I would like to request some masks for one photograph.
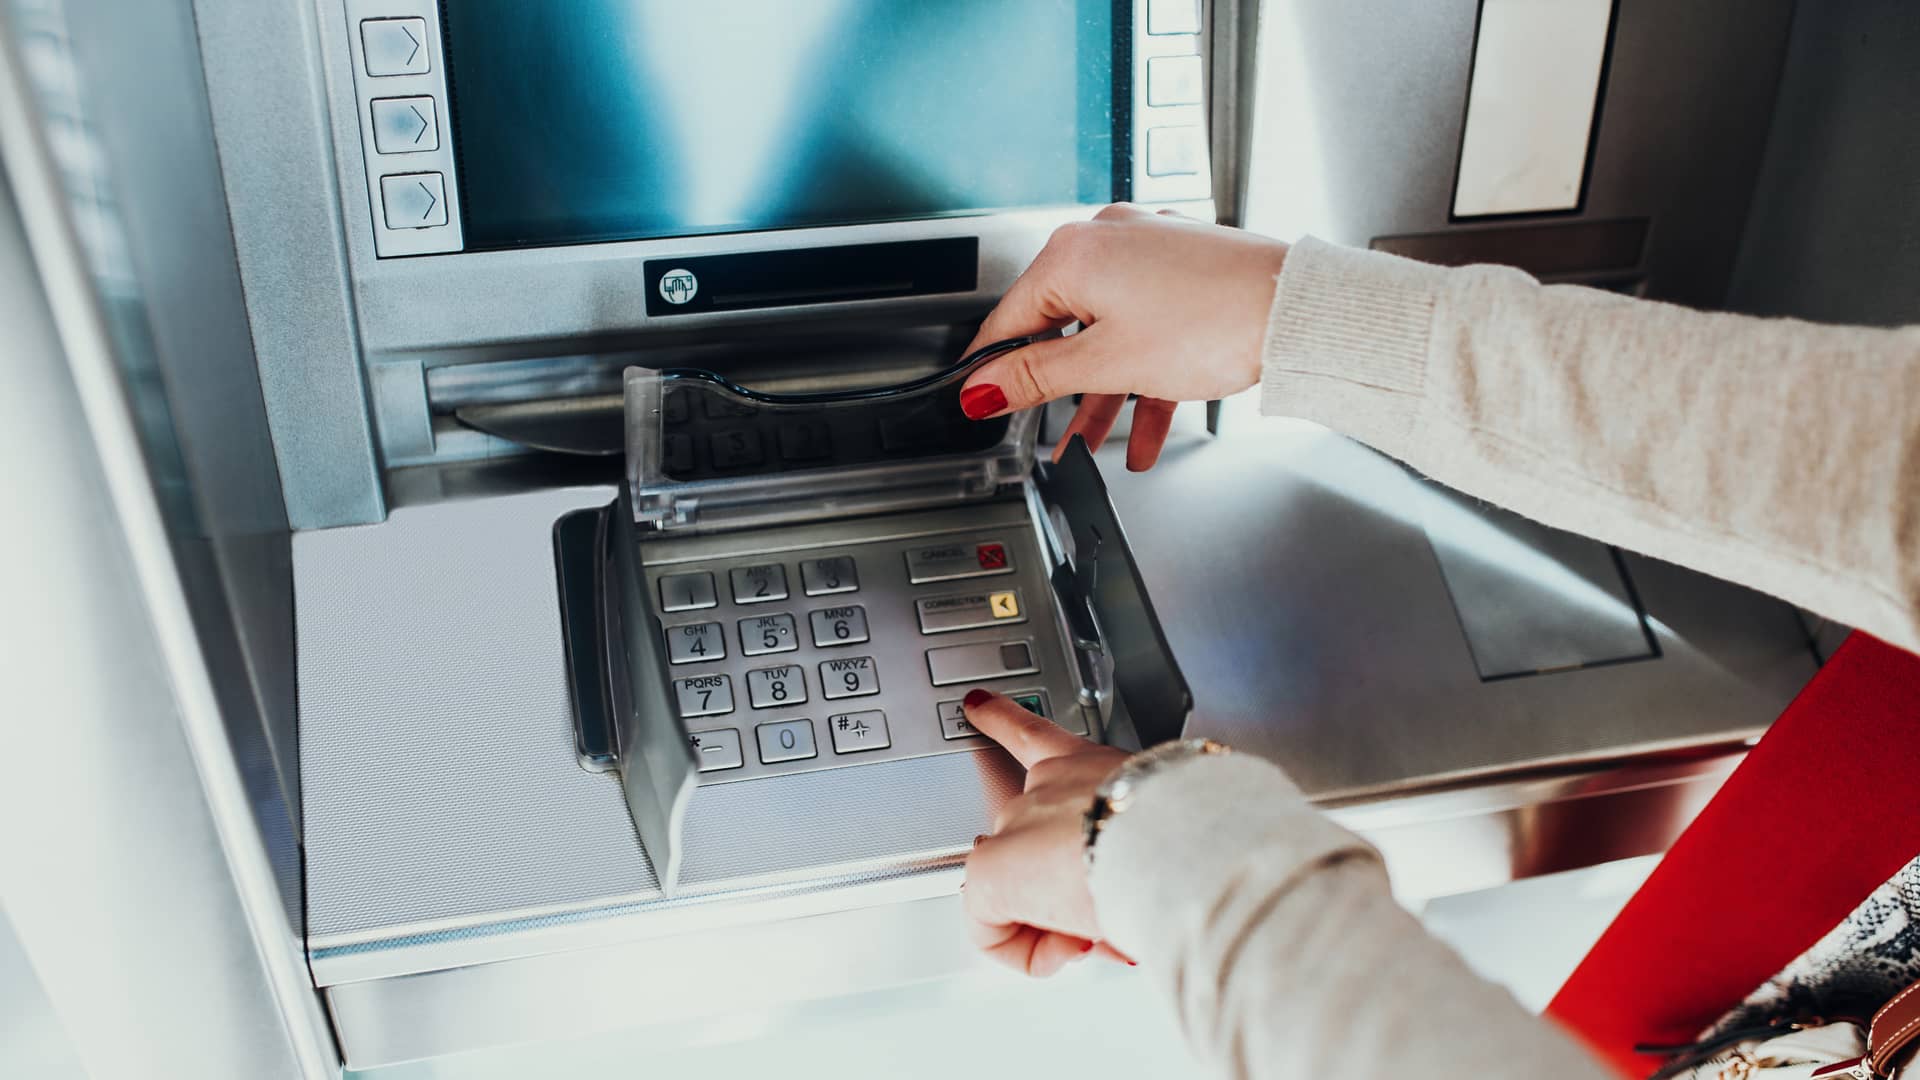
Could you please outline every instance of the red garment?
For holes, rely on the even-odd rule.
[[[1855,631],[1801,692],[1677,842],[1558,993],[1546,1012],[1626,1076],[1645,1077],[1661,1061],[1631,1052],[1635,1043],[1686,1043],[1831,930],[1920,851],[1920,658]]]

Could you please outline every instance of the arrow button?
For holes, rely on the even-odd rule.
[[[419,96],[376,99],[370,103],[372,134],[376,151],[381,154],[417,153],[439,149],[436,102],[432,96]]]
[[[436,172],[382,176],[380,183],[384,218],[387,228],[395,230],[427,228],[447,225],[448,218],[445,202],[444,175]]]
[[[377,77],[424,74],[429,72],[431,52],[426,46],[428,38],[426,23],[423,18],[383,18],[362,20],[360,27],[364,64],[367,75]]]

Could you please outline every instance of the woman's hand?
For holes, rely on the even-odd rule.
[[[992,360],[969,377],[959,400],[969,418],[982,419],[1077,393],[1086,395],[1059,446],[1077,432],[1096,450],[1112,428],[1129,394],[1138,394],[1127,455],[1127,468],[1142,471],[1156,462],[1178,401],[1218,399],[1256,384],[1261,370],[1261,345],[1287,245],[1261,236],[1119,204],[1102,209],[1091,221],[1062,226],[985,321],[967,352],[998,340],[1041,332],[1078,321],[1084,328],[1073,336],[1043,341]]]
[[[1004,747],[1027,769],[1025,791],[1001,807],[991,836],[978,839],[967,861],[963,900],[973,942],[992,958],[1034,976],[1049,976],[1093,950],[1101,937],[1088,887],[1084,853],[1084,816],[1100,783],[1129,755],[1080,738],[998,694],[976,688],[962,701],[968,721]],[[1109,956],[1126,959],[1106,948]]]

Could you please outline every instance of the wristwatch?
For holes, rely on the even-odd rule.
[[[1096,842],[1106,823],[1128,806],[1143,780],[1172,763],[1198,756],[1229,753],[1229,748],[1210,739],[1196,738],[1162,744],[1127,758],[1100,784],[1084,817],[1084,857],[1089,870],[1093,863]]]

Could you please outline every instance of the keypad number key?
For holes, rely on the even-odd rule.
[[[734,602],[739,605],[746,605],[788,599],[787,581],[784,567],[778,563],[734,568],[729,572]]]
[[[795,617],[790,614],[779,614],[739,620],[738,625],[743,654],[751,657],[798,650]]]
[[[805,595],[812,596],[854,592],[859,589],[859,582],[854,560],[848,556],[837,556],[803,561],[800,565]]]
[[[856,604],[813,611],[810,615],[811,632],[814,646],[821,648],[869,642],[870,638],[865,608]]]
[[[799,719],[762,724],[755,729],[761,761],[766,764],[814,758],[818,755],[811,720]]]
[[[726,655],[726,645],[723,630],[720,623],[704,623],[671,627],[665,630],[670,664],[684,664],[723,659]]]
[[[712,608],[718,606],[713,577],[710,572],[697,572],[661,576],[658,585],[662,610],[669,613]]]
[[[823,694],[828,700],[872,695],[880,692],[877,667],[872,656],[823,661],[819,666]]]
[[[723,674],[690,677],[674,680],[673,685],[680,715],[685,718],[728,714],[735,711],[730,677]]]
[[[882,749],[890,747],[890,736],[884,712],[879,709],[830,716],[827,721],[836,754],[847,754]]]
[[[795,663],[776,667],[749,671],[746,676],[751,708],[757,709],[774,708],[800,704],[808,700],[803,668]]]

